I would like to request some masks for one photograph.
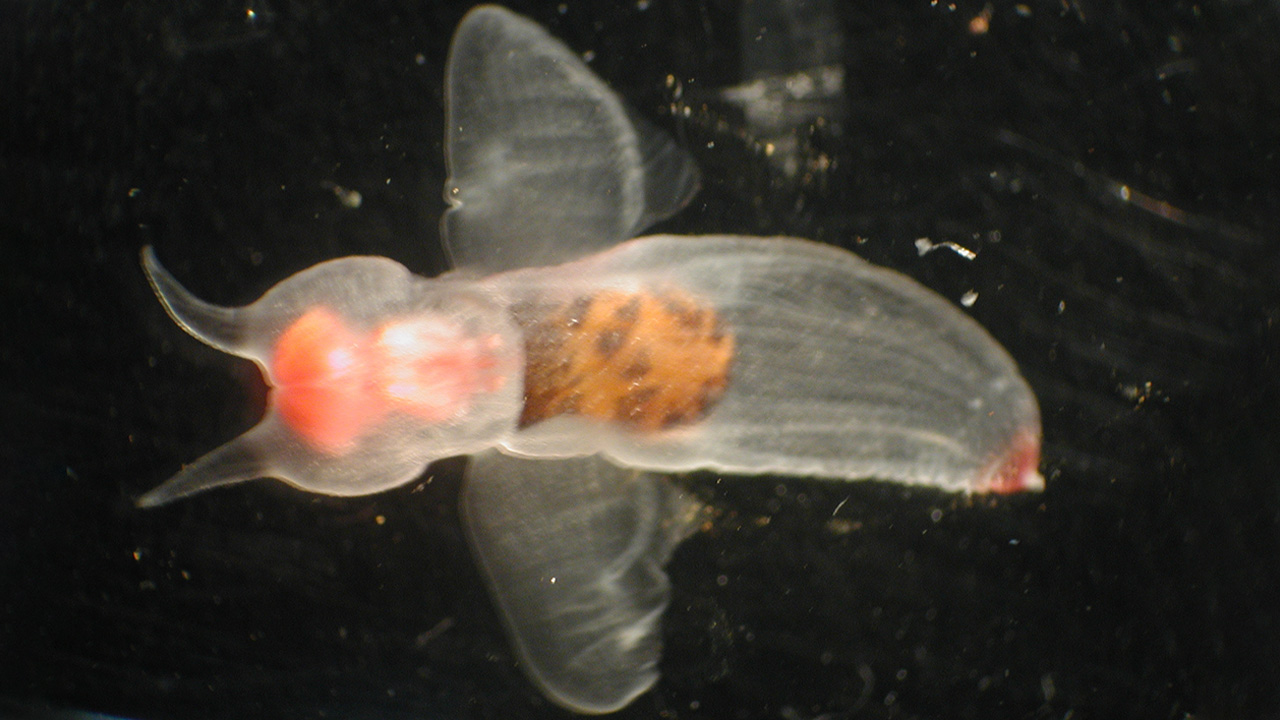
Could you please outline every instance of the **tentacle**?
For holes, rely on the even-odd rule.
[[[147,245],[141,252],[142,264],[150,285],[171,318],[189,334],[207,344],[222,351],[243,356],[242,348],[245,335],[245,322],[240,308],[229,308],[208,303],[198,298],[180,284],[160,263],[152,247]]]
[[[180,472],[162,484],[136,499],[137,506],[143,508],[156,507],[210,489],[263,477],[271,474],[253,442],[253,430],[225,444],[183,468]]]

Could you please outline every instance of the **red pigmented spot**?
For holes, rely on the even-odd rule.
[[[431,423],[447,421],[468,409],[475,392],[493,392],[503,385],[503,379],[493,371],[497,364],[495,353],[501,345],[498,337],[466,337],[450,324],[430,318],[397,319],[368,332],[352,331],[335,312],[319,306],[308,311],[285,330],[276,342],[270,366],[276,408],[285,424],[310,446],[328,454],[339,455],[350,451],[360,439],[375,428],[390,412],[401,412]]]
[[[312,447],[331,454],[340,454],[347,450],[368,427],[378,422],[388,410],[386,403],[369,386],[368,359],[360,337],[351,331],[336,314],[325,308],[313,308],[292,324],[277,340],[271,364],[271,375],[276,384],[275,397],[276,406],[284,422]]]
[[[994,473],[989,476],[985,486],[975,489],[975,492],[989,492],[999,494],[1011,494],[1024,491],[1037,491],[1043,489],[1044,481],[1038,470],[1040,455],[1040,440],[1038,434],[1023,432],[1014,439],[1010,451],[1002,457],[1000,464]]]

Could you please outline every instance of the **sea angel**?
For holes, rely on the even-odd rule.
[[[253,429],[201,458],[137,500],[147,508],[238,481],[271,476],[306,491],[341,496],[369,494],[410,482],[437,458],[472,454],[461,499],[468,536],[527,675],[550,700],[579,713],[604,713],[623,707],[657,681],[661,619],[669,594],[664,564],[693,526],[694,505],[656,474],[704,469],[732,475],[782,474],[844,481],[874,478],[975,493],[1039,489],[1040,424],[1036,400],[1008,354],[977,323],[944,299],[897,272],[870,265],[847,251],[800,239],[733,236],[632,236],[684,206],[698,189],[698,173],[689,156],[638,118],[569,49],[532,22],[497,6],[481,6],[462,19],[451,48],[446,83],[448,167],[442,234],[458,270],[428,280],[387,258],[351,257],[328,261],[283,280],[252,305],[228,309],[203,302],[181,287],[147,247],[141,258],[151,285],[175,323],[214,348],[257,362],[272,389],[265,418]]]

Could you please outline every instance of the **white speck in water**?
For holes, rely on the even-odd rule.
[[[916,238],[915,245],[919,255],[923,256],[939,248],[946,248],[951,250],[965,259],[971,261],[975,259],[977,253],[959,244],[952,241],[944,241],[935,243],[926,237]]]
[[[850,498],[850,496],[846,496],[845,498],[841,500],[833,510],[832,514],[833,518],[847,502]]]
[[[331,183],[327,184],[341,204],[345,207],[352,209],[359,208],[363,201],[362,194],[358,191],[335,184]]]

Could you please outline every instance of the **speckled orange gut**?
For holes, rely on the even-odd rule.
[[[677,289],[648,289],[637,292],[604,291],[581,295],[566,304],[522,303],[511,310],[525,336],[525,396],[519,426],[527,427],[559,415],[579,415],[622,426],[637,433],[650,434],[698,422],[710,411],[728,386],[735,342],[716,311]]]
[[[651,472],[710,470],[736,475],[784,474],[844,481],[875,478],[969,492],[1039,489],[1040,424],[1036,401],[1012,359],[981,327],[952,304],[897,272],[870,265],[847,251],[800,239],[723,236],[628,238],[686,205],[698,187],[697,168],[667,137],[630,116],[620,101],[569,49],[528,20],[489,5],[468,13],[453,39],[446,80],[448,165],[442,234],[459,271],[422,279],[385,257],[349,257],[323,263],[280,282],[252,306],[225,309],[194,298],[144,249],[143,268],[162,303],[178,325],[213,347],[257,362],[272,389],[267,414],[253,429],[194,462],[138,500],[141,506],[159,505],[218,486],[269,476],[310,492],[346,496],[373,493],[411,481],[434,459],[471,454],[461,503],[468,536],[528,677],[550,700],[579,713],[618,710],[657,681],[660,617],[669,597],[663,565],[691,527],[695,504]]]

